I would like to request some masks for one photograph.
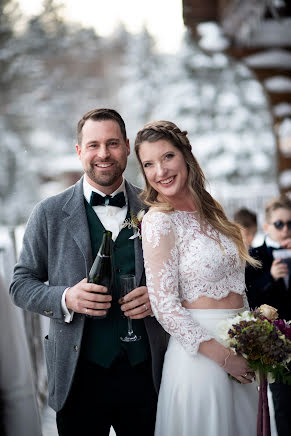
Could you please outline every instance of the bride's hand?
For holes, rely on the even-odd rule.
[[[214,339],[210,339],[212,340],[202,342],[199,347],[199,352],[217,363],[221,367],[229,374],[236,379],[241,383],[251,383],[255,375],[253,371],[249,368],[247,360],[243,356],[234,354],[233,350],[226,348]]]
[[[239,382],[244,384],[251,383],[255,375],[253,371],[249,368],[247,360],[243,356],[234,354],[232,350],[226,350],[227,352],[224,363],[222,367],[225,371],[233,377],[237,379]]]

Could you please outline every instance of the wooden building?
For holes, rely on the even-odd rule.
[[[224,53],[242,61],[254,72],[257,78],[263,85],[267,95],[272,113],[274,124],[274,130],[277,140],[277,162],[279,187],[282,192],[291,192],[291,0],[262,0],[258,1],[250,0],[183,0],[183,17],[186,27],[190,29],[194,39],[199,43],[200,37],[198,24],[208,22],[215,22],[220,28],[227,42],[223,49]]]

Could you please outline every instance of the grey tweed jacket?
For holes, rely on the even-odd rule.
[[[44,342],[48,374],[49,404],[54,410],[58,411],[63,407],[71,387],[80,351],[85,319],[84,315],[75,312],[72,323],[65,323],[61,305],[62,294],[66,288],[74,285],[87,276],[93,261],[92,257],[90,237],[84,203],[83,188],[83,177],[77,183],[61,193],[40,202],[34,209],[28,222],[23,241],[23,246],[19,260],[15,267],[13,280],[10,287],[10,293],[16,305],[26,310],[36,312],[50,318],[50,326],[49,333]],[[155,387],[158,392],[160,382],[164,356],[168,340],[168,335],[158,323],[154,317],[146,317],[144,321],[150,344],[152,359],[153,378]],[[138,285],[145,284],[145,280],[141,242],[138,237],[134,239],[135,249],[136,275]],[[137,196],[140,190],[126,181],[126,188],[131,210],[136,215],[143,207]]]

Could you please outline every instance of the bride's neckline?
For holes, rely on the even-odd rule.
[[[193,214],[193,213],[197,213],[197,210],[193,211],[189,211],[185,210],[176,209],[172,212],[186,213]]]
[[[195,214],[199,212],[197,210],[191,211],[184,210],[178,209],[174,209],[170,211],[160,211],[158,212],[171,213],[180,213],[191,214]],[[155,211],[155,208],[150,208],[148,212],[152,212]]]

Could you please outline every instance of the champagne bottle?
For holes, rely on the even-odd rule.
[[[88,277],[88,283],[92,283],[108,287],[107,288],[107,294],[112,294],[113,286],[113,278],[112,255],[112,232],[104,230],[103,237],[98,253],[90,270]],[[102,316],[96,316],[86,315],[92,319],[104,319],[107,315],[108,309],[106,309],[106,315]]]

